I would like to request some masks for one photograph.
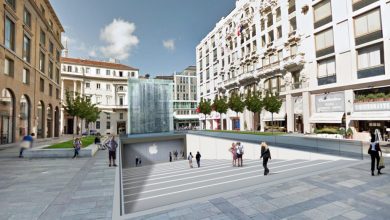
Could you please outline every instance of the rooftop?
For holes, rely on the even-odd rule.
[[[138,69],[133,67],[128,66],[123,64],[110,62],[100,61],[90,60],[86,59],[72,58],[66,57],[62,57],[62,63],[65,64],[74,64],[88,66],[93,67],[97,67],[113,69],[124,70],[133,70],[138,71]]]

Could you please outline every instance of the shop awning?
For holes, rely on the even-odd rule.
[[[344,112],[324,112],[320,113],[314,113],[310,118],[310,123],[326,123],[337,124],[342,123],[342,119],[344,114]]]
[[[350,119],[352,120],[359,121],[389,121],[390,119],[390,111],[372,111],[370,112],[355,112],[351,113]]]

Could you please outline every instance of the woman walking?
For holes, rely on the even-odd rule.
[[[379,151],[382,153],[381,149],[378,142],[376,142],[376,139],[374,134],[372,134],[371,137],[371,142],[369,147],[368,154],[370,154],[371,158],[371,172],[372,176],[374,176],[375,166],[375,159],[376,161],[376,167],[378,171],[378,175],[383,174],[380,172],[379,163],[380,158]]]
[[[73,158],[74,160],[77,156],[78,157],[80,149],[81,149],[82,143],[80,139],[81,138],[76,138],[73,143],[74,150],[74,154]]]
[[[269,170],[267,166],[268,160],[271,160],[271,154],[267,144],[264,142],[262,142],[261,145],[261,154],[260,159],[263,158],[264,175],[268,175],[269,174]]]
[[[237,153],[236,144],[234,143],[233,142],[231,148],[229,148],[229,150],[232,154],[233,159],[232,162],[233,167],[236,166],[237,157]]]
[[[192,162],[193,156],[191,151],[190,153],[187,159],[188,159],[190,168],[193,168],[193,163]]]

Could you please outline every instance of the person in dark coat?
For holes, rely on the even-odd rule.
[[[169,161],[172,162],[172,152],[169,152]]]
[[[200,165],[200,161],[201,155],[199,152],[199,151],[197,151],[196,158],[197,164],[199,169]]]
[[[264,142],[262,142],[261,145],[261,154],[260,159],[263,158],[264,175],[268,175],[269,174],[269,170],[267,166],[268,160],[271,160],[271,154],[267,144]]]
[[[382,174],[380,171],[379,167],[379,163],[380,157],[379,152],[383,153],[382,152],[378,142],[376,142],[376,139],[374,134],[372,134],[371,137],[371,142],[369,147],[368,154],[370,154],[371,158],[371,172],[372,176],[374,176],[375,166],[375,159],[376,161],[376,167],[378,171],[378,175]]]

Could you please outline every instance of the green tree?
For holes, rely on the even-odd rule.
[[[256,129],[255,114],[259,114],[263,108],[263,102],[261,99],[260,93],[255,91],[253,93],[249,90],[245,100],[245,104],[247,109],[253,113],[253,126],[254,130]]]
[[[264,101],[264,109],[269,112],[271,112],[271,116],[272,126],[274,125],[273,118],[273,114],[279,112],[282,104],[282,100],[276,95],[267,93],[266,98],[265,96],[263,103]],[[272,130],[273,132],[273,127]]]
[[[80,109],[80,113],[79,115],[80,119],[85,120],[85,122],[88,126],[88,128],[87,126],[88,132],[86,133],[89,133],[89,124],[92,122],[95,122],[98,118],[101,111],[100,111],[96,105],[97,104],[92,104],[92,103],[89,98],[88,100],[86,97],[82,98],[81,97]]]
[[[217,95],[216,94],[213,104],[212,108],[213,106],[214,111],[218,112],[220,115],[220,130],[222,130],[222,114],[226,114],[227,111],[229,107],[228,106],[226,97],[220,97]]]
[[[66,96],[64,108],[68,115],[72,116],[73,117],[73,121],[76,122],[76,126],[78,124],[78,120],[77,120],[80,115],[81,111],[81,105],[82,99],[79,94],[76,94],[72,95],[67,89],[65,93]],[[80,130],[76,129],[77,131],[73,131],[73,135],[77,132],[77,136],[79,131]]]
[[[245,103],[244,102],[238,94],[234,92],[235,93],[232,93],[230,97],[228,102],[228,106],[231,110],[236,112],[238,117],[238,113],[244,112],[243,111],[245,107]]]
[[[199,112],[200,113],[204,114],[205,115],[204,128],[206,127],[206,120],[208,114],[209,116],[212,111],[211,102],[209,99],[205,100],[202,97],[201,100],[198,106]]]

